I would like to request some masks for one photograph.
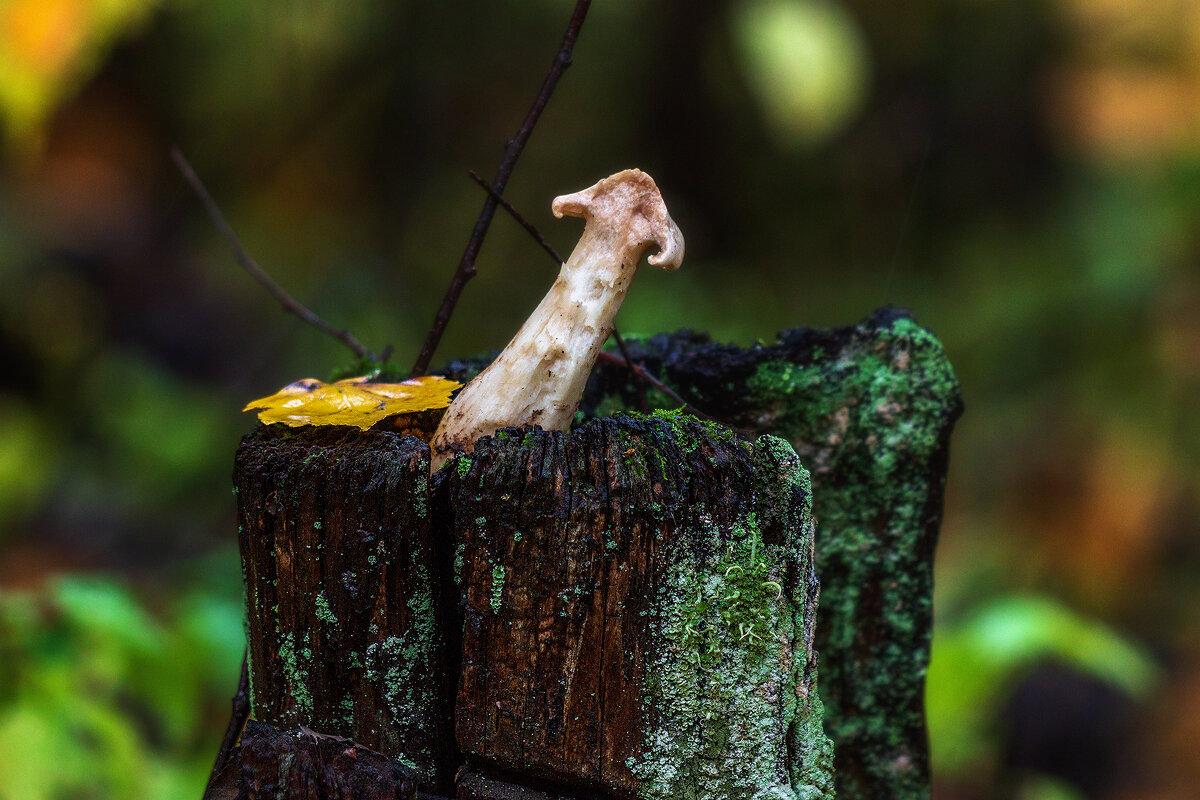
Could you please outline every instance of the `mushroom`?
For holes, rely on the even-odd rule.
[[[448,408],[431,442],[433,471],[457,452],[471,452],[477,439],[505,427],[536,425],[546,430],[568,430],[599,351],[613,329],[613,321],[629,287],[642,255],[651,247],[659,248],[648,263],[672,271],[679,268],[684,254],[683,235],[669,215],[658,188],[649,175],[635,168],[617,173],[580,192],[558,197],[552,203],[553,215],[583,217],[586,222],[582,236],[545,297],[500,355],[462,390]]]

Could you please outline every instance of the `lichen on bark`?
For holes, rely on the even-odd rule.
[[[753,446],[723,426],[669,411],[643,417],[623,415],[586,424],[570,434],[501,432],[477,443],[468,471],[445,470],[460,543],[467,596],[463,675],[457,704],[459,741],[471,760],[561,786],[595,784],[619,795],[654,800],[670,798],[831,797],[832,775],[815,692],[813,534],[809,477],[788,443],[770,436]]]
[[[848,800],[923,800],[929,797],[928,746],[923,714],[924,681],[932,631],[933,553],[940,523],[950,434],[962,408],[959,385],[940,342],[903,311],[885,307],[856,325],[833,329],[800,328],[782,332],[773,343],[743,347],[714,343],[705,335],[686,332],[626,340],[631,355],[698,409],[742,429],[786,437],[812,473],[817,529],[817,558],[822,587],[816,643],[822,658],[821,694],[826,706],[826,729],[835,743],[838,797]],[[601,364],[585,394],[584,413],[595,414],[638,403],[638,389],[621,366]]]
[[[821,727],[821,705],[815,694],[815,659],[811,649],[815,582],[813,575],[811,493],[808,475],[787,443],[769,435],[758,442],[753,454],[758,505],[729,530],[706,525],[677,536],[665,546],[677,552],[665,558],[669,566],[650,608],[647,682],[644,690],[643,713],[648,725],[641,755],[630,766],[641,782],[639,796],[652,800],[675,798],[769,798],[804,800],[832,797],[831,746]],[[774,534],[774,542],[764,540],[764,522]]]
[[[259,428],[242,442],[235,463],[240,539],[246,593],[251,703],[254,718],[283,729],[302,727],[327,735],[346,737],[411,767],[424,788],[444,783],[454,768],[449,727],[451,685],[444,660],[447,637],[442,550],[430,527],[428,449],[422,441],[397,434],[313,428],[281,431],[276,426]]]

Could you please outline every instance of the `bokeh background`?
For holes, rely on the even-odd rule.
[[[956,430],[938,568],[938,629],[928,694],[938,798],[1182,800],[1200,792],[1200,13],[1200,0],[719,0],[596,0],[565,78],[511,180],[507,196],[565,252],[579,224],[552,220],[549,199],[633,164],[654,174],[688,240],[688,264],[676,275],[643,268],[618,321],[628,335],[690,327],[745,344],[790,326],[850,324],[885,302],[908,307],[943,340],[962,382],[968,411]],[[255,423],[241,405],[301,376],[326,377],[351,361],[348,351],[287,316],[238,267],[166,155],[177,144],[192,159],[253,255],[300,300],[405,366],[413,360],[484,197],[465,171],[492,172],[548,67],[573,4],[568,0],[356,0],[0,0],[0,799],[199,797],[223,728],[242,650],[241,594],[229,473],[237,439]],[[435,362],[503,345],[546,288],[554,265],[501,213]]]

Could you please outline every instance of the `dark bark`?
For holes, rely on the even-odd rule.
[[[608,796],[656,798],[748,796],[761,789],[824,789],[827,765],[819,709],[801,701],[813,689],[815,660],[811,649],[816,595],[807,476],[788,444],[769,436],[752,446],[723,427],[668,413],[660,417],[595,420],[570,434],[506,431],[480,441],[473,454],[452,464],[448,482],[466,602],[462,667],[456,710],[457,740],[470,760],[568,793],[599,790]]]
[[[223,774],[215,789],[220,800],[275,800],[282,797],[291,800],[415,800],[417,776],[388,757],[347,739],[319,735],[305,730],[283,731],[265,724],[252,721],[247,723],[229,769]]]
[[[629,354],[691,404],[730,426],[787,438],[812,474],[821,596],[816,645],[822,661],[820,693],[825,703],[826,729],[834,742],[838,797],[847,800],[921,800],[929,796],[928,745],[924,714],[924,685],[932,634],[933,556],[941,520],[951,430],[962,411],[961,391],[940,342],[902,310],[884,307],[857,325],[832,329],[798,328],[781,333],[774,343],[744,347],[713,342],[709,336],[686,331],[627,341]],[[600,361],[589,383],[582,410],[589,417],[636,405],[639,393],[622,365]],[[443,374],[469,376],[481,369],[487,358],[452,362]],[[679,403],[660,394],[656,405],[673,408]]]
[[[222,776],[230,765],[238,740],[247,721],[250,710],[248,662],[248,650],[243,656],[239,679],[238,687],[231,701],[231,715],[211,773],[204,792],[204,800],[223,800],[223,796],[219,795],[216,790]]]
[[[348,432],[344,429],[284,429],[274,426],[257,429],[239,447],[234,474],[247,605],[250,679],[253,718],[288,730],[303,726],[322,734],[346,737],[409,765],[428,788],[447,781],[457,763],[449,723],[453,682],[446,662],[447,610],[456,602],[444,596],[446,545],[435,538],[429,521],[428,446],[414,437],[382,432]]]
[[[465,771],[457,782],[457,800],[585,800],[577,795],[567,795],[557,792],[549,792],[496,779],[475,771]]]
[[[959,386],[940,343],[905,312],[888,307],[855,326],[832,329],[799,328],[781,333],[774,344],[746,348],[716,344],[703,335],[683,333],[628,343],[632,354],[693,404],[729,424],[754,431],[777,434],[790,441],[812,474],[821,596],[817,641],[822,663],[820,693],[825,702],[826,728],[834,742],[838,797],[842,800],[922,800],[929,797],[928,745],[924,713],[924,685],[932,635],[933,557],[941,520],[951,430],[963,410]],[[590,412],[619,395],[619,403],[632,403],[637,394],[620,369],[605,364],[596,374],[589,390]]]

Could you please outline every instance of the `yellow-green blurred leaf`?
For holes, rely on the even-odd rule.
[[[1099,621],[1087,618],[1051,598],[1029,595],[1014,595],[993,600],[960,623],[936,632],[925,691],[934,770],[946,774],[964,774],[977,766],[987,753],[996,751],[991,720],[1001,701],[1023,674],[1046,660],[1066,664],[1085,674],[1104,680],[1134,697],[1143,697],[1162,681],[1161,669],[1146,652]]]
[[[866,92],[868,54],[857,22],[842,5],[820,0],[745,0],[735,6],[733,23],[737,48],[749,89],[755,93],[770,132],[786,147],[813,145],[826,140],[843,128],[860,108]]]
[[[337,425],[357,427],[365,430],[384,419],[395,415],[447,407],[452,392],[461,386],[458,382],[438,376],[425,376],[397,383],[372,383],[365,377],[352,378],[329,384],[315,379],[304,379],[288,385],[275,394],[249,403],[243,411],[258,410],[260,420],[266,424],[279,423],[294,427],[310,425]]]

